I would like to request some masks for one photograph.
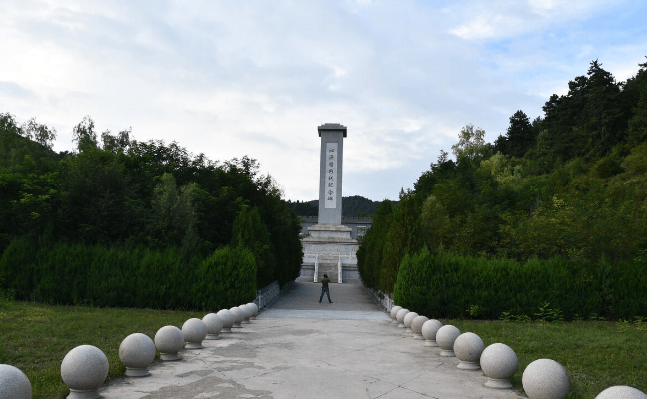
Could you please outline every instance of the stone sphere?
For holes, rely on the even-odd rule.
[[[216,340],[220,338],[219,334],[223,327],[223,322],[222,318],[218,315],[214,313],[210,313],[205,315],[202,320],[207,328],[207,332],[206,339],[211,340]]]
[[[641,391],[635,388],[627,386],[613,386],[606,389],[597,395],[595,399],[647,399],[647,395]]]
[[[235,328],[242,328],[241,323],[244,319],[244,315],[240,308],[238,307],[231,307],[233,308],[229,309],[234,315],[235,319],[234,323],[232,327]]]
[[[98,348],[91,345],[81,345],[68,352],[62,361],[60,369],[62,379],[72,392],[79,391],[91,391],[95,390],[101,386],[107,377],[109,370],[109,363],[105,354]]]
[[[495,343],[485,348],[480,357],[480,366],[488,380],[485,384],[486,387],[500,389],[511,388],[510,378],[514,375],[518,366],[518,360],[516,354],[513,349],[506,345],[501,343]]]
[[[218,317],[219,315],[223,321],[223,327],[221,331],[221,332],[226,333],[230,333],[232,327],[235,322],[235,316],[230,310],[226,309],[223,309],[218,312],[217,313]]]
[[[392,323],[398,324],[398,323],[396,319],[398,311],[399,311],[403,308],[400,306],[393,306],[390,312],[390,316],[392,320]]]
[[[423,326],[425,322],[429,320],[426,316],[417,316],[412,320],[411,325],[411,330],[412,330],[414,334],[413,338],[422,340],[424,339],[422,335],[422,326]]]
[[[251,320],[254,320],[258,314],[259,310],[258,305],[255,304],[257,303],[252,302],[250,303],[247,304],[249,305],[252,310],[252,314]]]
[[[522,383],[524,390],[530,399],[564,399],[568,394],[570,390],[570,378],[566,369],[559,363],[550,359],[539,359],[530,363],[523,372],[522,379]]]
[[[202,341],[206,338],[207,332],[207,328],[205,324],[201,319],[197,318],[191,318],[184,323],[182,327],[182,333],[184,338],[187,342],[186,349],[199,349],[203,348]]]
[[[19,369],[13,366],[4,364],[0,364],[0,398],[32,399],[32,389],[31,384],[27,376]]]
[[[242,323],[246,324],[250,324],[250,322],[249,320],[252,316],[253,315],[251,307],[250,309],[247,304],[245,304],[240,306],[239,307],[243,314],[243,319]]]
[[[470,332],[466,332],[457,337],[454,343],[454,352],[456,356],[460,361],[456,368],[466,370],[479,370],[480,368],[478,361],[485,347],[481,338],[477,335]]]
[[[436,340],[437,331],[443,326],[443,323],[435,319],[431,319],[426,322],[422,325],[421,333],[423,337],[426,341],[424,346],[433,347],[438,347]]]
[[[404,309],[399,310],[396,315],[396,319],[398,322],[399,323],[397,327],[401,328],[405,328],[405,325],[403,324],[403,320],[406,314],[410,312],[408,311],[410,310],[402,308]]]
[[[127,369],[124,375],[132,377],[142,377],[150,375],[146,368],[155,360],[155,343],[147,335],[139,333],[135,333],[126,337],[121,343],[119,349],[119,358]]]
[[[403,324],[405,325],[407,333],[408,332],[412,332],[411,328],[411,324],[414,318],[420,316],[415,312],[408,312],[403,319]]]
[[[442,356],[450,357],[454,357],[455,355],[453,348],[454,348],[454,343],[457,337],[461,335],[460,330],[456,327],[452,325],[444,325],[437,330],[436,336],[436,340],[438,345],[442,350],[440,354]]]
[[[178,351],[182,349],[184,345],[184,337],[182,331],[176,326],[167,325],[158,330],[154,338],[155,347],[160,351],[160,360],[167,361],[179,360]]]

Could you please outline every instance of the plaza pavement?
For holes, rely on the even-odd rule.
[[[296,398],[300,399],[333,398],[409,399],[426,398],[449,399],[521,398],[516,391],[509,390],[495,390],[484,387],[486,377],[479,371],[463,371],[456,368],[458,359],[440,357],[438,348],[424,347],[424,341],[413,339],[410,334],[390,323],[389,317],[378,308],[360,284],[330,284],[332,304],[328,303],[326,296],[319,304],[320,284],[298,282],[273,305],[259,314],[258,318],[229,334],[221,334],[221,340],[205,340],[203,350],[181,350],[182,360],[174,362],[156,361],[149,369],[152,375],[144,378],[125,378],[112,380],[99,390],[103,398]]]

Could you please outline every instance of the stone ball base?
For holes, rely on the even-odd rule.
[[[245,324],[250,324],[252,323],[248,320],[250,319],[245,319],[247,320],[244,320],[240,323]]]
[[[185,346],[186,349],[200,349],[204,348],[202,344],[201,343],[193,342],[187,342],[187,344]]]
[[[130,377],[144,377],[149,376],[152,374],[146,369],[129,368],[127,367],[125,374],[125,376]]]
[[[460,361],[460,362],[457,366],[458,369],[465,370],[479,370],[481,369],[478,363],[474,362],[466,361]]]
[[[424,346],[429,347],[438,347],[438,345],[436,341],[434,340],[426,340]]]
[[[423,338],[422,334],[415,333],[413,336],[414,339],[423,340],[424,340],[424,336]]]
[[[241,324],[235,324],[231,327],[234,328],[243,328]]]
[[[406,328],[406,327],[403,323],[399,323],[397,327],[400,328]]]
[[[221,333],[232,333],[231,327],[223,327],[223,330],[222,328]]]
[[[165,361],[176,361],[181,360],[181,357],[176,353],[160,353],[160,360]]]
[[[449,357],[454,357],[456,356],[453,350],[443,350],[440,352],[440,356]]]
[[[220,339],[220,338],[219,334],[206,334],[208,335],[204,338],[207,340],[216,340]]]
[[[509,379],[496,379],[488,377],[488,379],[484,385],[489,388],[498,389],[508,389],[512,388],[512,385]]]
[[[70,389],[70,394],[65,398],[70,399],[96,399],[101,398],[101,396],[98,391],[97,389],[85,390],[78,390]]]

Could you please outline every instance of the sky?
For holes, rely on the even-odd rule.
[[[270,174],[282,189],[285,199],[306,201],[318,198],[320,141],[316,127],[325,123],[342,123],[349,131],[344,143],[343,196],[360,195],[373,200],[397,199],[401,188],[412,188],[417,179],[436,161],[441,150],[450,152],[462,127],[469,123],[486,130],[486,141],[492,142],[507,130],[510,115],[521,109],[532,119],[543,115],[542,107],[551,94],[567,94],[569,80],[587,73],[590,62],[597,59],[620,82],[635,75],[647,54],[647,2],[640,0],[476,0],[472,1],[372,0],[288,0],[178,1],[88,0],[70,1],[0,0],[0,112],[13,114],[20,124],[35,116],[37,122],[57,129],[54,151],[73,150],[72,130],[87,114],[94,120],[97,132],[132,129],[132,137],[138,141],[159,140],[176,141],[193,154],[204,153],[209,159],[223,161],[246,156],[258,160],[263,174]]]

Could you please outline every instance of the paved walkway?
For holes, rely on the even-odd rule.
[[[150,368],[152,376],[144,378],[125,378],[112,381],[99,391],[104,398],[314,398],[369,398],[373,399],[426,398],[448,399],[521,398],[514,391],[489,389],[482,386],[486,379],[481,372],[463,371],[456,368],[458,359],[439,357],[439,349],[424,347],[423,341],[413,339],[411,335],[394,326],[372,301],[361,285],[348,284],[344,285],[331,284],[332,305],[325,300],[319,305],[320,284],[296,283],[295,287],[256,319],[234,333],[222,334],[222,340],[203,341],[204,350],[182,350],[183,360],[175,362],[156,362]]]

